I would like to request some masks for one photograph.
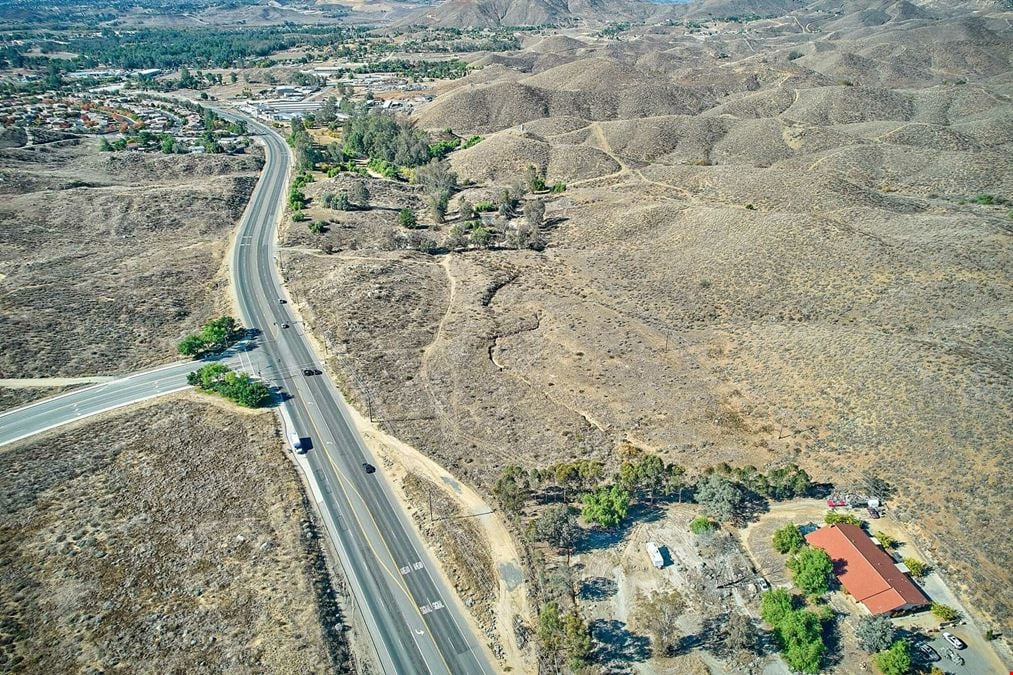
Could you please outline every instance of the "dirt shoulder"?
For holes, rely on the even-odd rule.
[[[516,672],[533,672],[535,668],[534,654],[530,648],[520,648],[514,635],[517,625],[530,625],[531,619],[527,585],[524,580],[520,557],[504,520],[474,490],[460,482],[438,464],[402,441],[380,430],[353,409],[352,414],[357,428],[368,446],[384,462],[386,474],[396,488],[394,493],[412,515],[426,545],[435,559],[441,562],[440,570],[448,584],[456,590],[476,634],[485,636],[490,650],[502,666]],[[428,497],[432,497],[434,519],[430,518]]]

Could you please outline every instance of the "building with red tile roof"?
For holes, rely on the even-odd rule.
[[[898,613],[920,608],[929,604],[929,600],[904,572],[899,569],[893,559],[859,527],[851,524],[837,524],[827,527],[822,527],[806,535],[807,543],[827,552],[834,564],[834,574],[846,591],[865,606],[873,614]]]

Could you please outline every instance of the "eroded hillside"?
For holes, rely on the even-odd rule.
[[[418,119],[421,126],[485,138],[450,157],[471,202],[495,198],[533,165],[567,190],[547,197],[546,251],[476,250],[434,256],[385,250],[381,230],[395,225],[394,212],[352,216],[330,236],[341,252],[323,256],[302,248],[288,252],[287,276],[361,405],[456,474],[487,489],[503,465],[545,466],[565,458],[590,456],[613,462],[615,447],[625,439],[696,470],[724,461],[766,467],[796,460],[816,478],[847,488],[878,478],[890,485],[895,513],[912,526],[981,610],[1010,628],[1010,552],[1001,521],[1010,510],[1011,382],[1010,204],[1013,119],[1009,73],[1013,50],[1006,18],[994,10],[876,2],[848,3],[844,10],[817,1],[794,14],[746,22],[692,20],[630,28],[618,41],[579,31],[530,38],[521,52],[476,57],[483,69],[450,84]],[[289,234],[289,244],[301,247],[305,235]]]

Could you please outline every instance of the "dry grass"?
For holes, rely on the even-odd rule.
[[[845,487],[872,472],[896,490],[890,501],[952,580],[961,580],[973,605],[997,625],[1010,628],[1011,599],[993,589],[1010,585],[1011,552],[1000,523],[1012,506],[1009,490],[1013,381],[1009,377],[1010,255],[1008,208],[959,203],[979,193],[1013,195],[1009,165],[1011,108],[993,58],[1009,58],[998,17],[951,15],[940,9],[940,21],[895,17],[876,30],[861,25],[827,40],[815,33],[803,59],[787,62],[785,53],[799,42],[775,21],[758,23],[746,42],[735,33],[686,38],[681,28],[655,28],[636,41],[590,43],[586,53],[558,52],[565,65],[544,63],[545,51],[502,56],[526,73],[492,65],[448,89],[420,119],[422,124],[494,133],[453,160],[464,176],[491,183],[468,194],[492,194],[528,161],[547,167],[547,179],[571,182],[565,194],[550,199],[546,252],[478,251],[436,257],[383,253],[366,248],[329,258],[294,255],[285,265],[294,294],[303,303],[350,390],[365,408],[366,391],[387,428],[485,490],[503,465],[541,466],[576,456],[610,460],[624,438],[695,469],[722,462],[764,466],[796,460],[816,477]],[[601,91],[611,82],[638,82],[645,74],[697,92],[683,106],[721,101],[703,112],[652,109],[671,88],[634,106]],[[583,58],[606,82],[573,92]],[[870,72],[855,87],[836,83],[844,61]],[[928,56],[887,58],[907,34]],[[803,18],[825,28],[843,17],[821,14]],[[605,157],[606,163],[584,164],[588,156]]]
[[[197,671],[318,672],[346,666],[341,620],[298,477],[283,453],[271,414],[237,414],[215,404],[184,397],[111,415],[2,450],[1,565],[5,579],[0,595],[4,618],[0,668],[28,672],[108,671],[128,666],[136,672]]]
[[[227,243],[255,183],[261,160],[255,156],[164,157],[135,153],[101,154],[93,141],[60,141],[48,144],[0,151],[0,173],[18,178],[3,183],[6,193],[0,211],[0,227],[5,232],[0,247],[0,311],[6,319],[0,324],[0,378],[123,373],[174,358],[174,343],[181,335],[226,308],[222,301],[225,279],[220,273]]]

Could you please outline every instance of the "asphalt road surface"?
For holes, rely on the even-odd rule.
[[[319,360],[296,318],[291,315],[277,272],[275,226],[288,188],[289,152],[282,139],[266,127],[247,118],[250,131],[260,135],[266,146],[266,163],[237,234],[231,265],[241,322],[257,333],[251,342],[222,356],[230,366],[258,375],[285,394],[283,417],[287,427],[313,446],[296,460],[306,473],[329,538],[337,554],[383,671],[391,675],[413,673],[458,673],[472,675],[494,672],[451,593],[418,539],[408,514],[399,507],[379,466],[354,428],[346,404],[326,374],[303,376],[302,368],[317,367]],[[65,394],[0,415],[0,446],[89,415],[186,388],[185,375],[196,367],[193,362],[182,362]],[[364,463],[377,468],[373,474],[364,470]]]

